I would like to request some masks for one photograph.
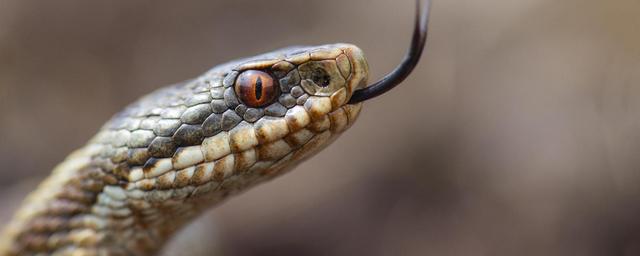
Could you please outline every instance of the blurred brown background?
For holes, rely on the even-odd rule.
[[[337,142],[293,172],[235,198],[207,214],[177,237],[164,255],[296,255],[640,255],[640,16],[640,3],[636,0],[526,0],[514,1],[436,0],[432,8],[431,33],[423,61],[407,82],[387,95],[367,103],[358,123]],[[110,116],[143,94],[158,87],[190,78],[221,62],[294,44],[355,43],[368,55],[373,81],[392,69],[401,58],[411,35],[413,1],[356,0],[168,1],[0,0],[0,220],[3,224],[20,199],[69,152],[85,143]]]

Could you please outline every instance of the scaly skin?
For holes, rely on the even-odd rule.
[[[357,47],[345,44],[312,47],[289,48],[217,66],[198,78],[159,90],[144,97],[111,119],[88,144],[70,155],[35,191],[30,194],[7,228],[0,242],[0,255],[153,255],[179,229],[206,209],[218,204],[226,198],[286,172],[327,145],[354,123],[362,104],[347,104],[354,90],[366,84],[368,70],[365,58]],[[274,75],[281,89],[279,97],[274,103],[262,108],[249,108],[239,100],[233,88],[237,75],[247,70],[262,70]],[[312,79],[319,69],[330,82],[326,87],[315,84]]]

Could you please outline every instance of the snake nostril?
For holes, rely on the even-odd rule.
[[[314,69],[311,75],[311,78],[313,82],[322,87],[326,87],[330,85],[331,79],[331,78],[324,69],[319,68],[315,69]]]

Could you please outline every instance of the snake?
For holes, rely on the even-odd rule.
[[[0,240],[0,255],[72,255],[77,256],[110,255],[156,255],[174,234],[205,210],[218,205],[230,197],[287,172],[328,145],[355,123],[365,101],[383,94],[402,82],[418,63],[426,41],[430,3],[422,4],[417,0],[415,26],[409,50],[398,67],[375,83],[368,85],[369,67],[362,50],[355,45],[343,43],[314,46],[295,46],[232,61],[216,66],[196,78],[162,88],[143,97],[112,117],[86,145],[73,152],[63,161],[29,194],[6,227]]]

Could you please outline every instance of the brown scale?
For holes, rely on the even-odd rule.
[[[129,149],[128,151],[128,155],[127,164],[134,166],[137,166],[142,165],[151,157],[148,149],[146,148],[136,148],[134,149]]]
[[[50,233],[61,230],[65,230],[70,228],[69,218],[65,217],[58,217],[44,216],[33,219],[28,225],[28,228],[35,232],[40,233]]]
[[[177,148],[177,146],[172,138],[168,137],[156,137],[151,143],[148,148],[148,152],[151,157],[158,158],[162,158],[171,157]]]
[[[202,128],[200,125],[190,125],[184,124],[180,126],[173,136],[174,143],[178,146],[190,146],[197,145],[201,144],[204,139],[204,136]]]

